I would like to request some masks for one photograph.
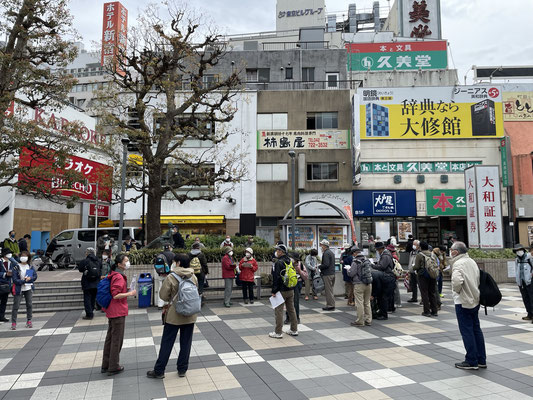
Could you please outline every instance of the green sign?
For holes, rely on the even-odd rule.
[[[465,169],[473,165],[480,165],[482,161],[454,161],[450,162],[447,161],[443,162],[363,162],[361,165],[361,169],[362,173],[394,173],[396,174],[411,173],[421,174],[426,173],[436,173],[440,174],[449,173],[463,173]]]
[[[507,147],[508,138],[506,137],[501,140],[500,149],[501,160],[502,174],[502,180],[504,188],[509,186],[509,168],[507,155],[508,145]]]
[[[444,189],[442,190],[426,190],[426,203],[427,215],[436,216],[466,216],[466,199],[465,190],[459,189]]]

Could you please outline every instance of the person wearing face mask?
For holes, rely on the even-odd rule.
[[[104,250],[108,250],[113,253],[115,245],[114,240],[111,236],[110,238],[108,231],[104,231],[102,236],[98,237],[97,244],[97,252],[96,256],[100,258],[103,253]]]
[[[21,299],[24,295],[26,306],[26,315],[27,317],[26,328],[32,328],[32,293],[34,289],[33,281],[34,283],[37,279],[37,273],[32,265],[28,264],[30,254],[27,250],[20,253],[20,261],[18,265],[13,266],[12,270],[13,274],[12,279],[15,286],[15,292],[12,309],[11,320],[12,323],[11,330],[16,330],[17,318],[18,312],[20,305]]]
[[[533,286],[532,282],[533,264],[533,259],[530,253],[527,252],[525,246],[518,244],[513,248],[513,252],[516,254],[515,267],[516,281],[521,293],[524,305],[527,311],[527,316],[521,318],[524,320],[533,322]]]
[[[415,263],[416,257],[419,252],[419,244],[420,244],[419,240],[414,240],[412,244],[412,249],[409,256],[409,266],[408,270],[409,274],[409,284],[412,294],[411,299],[407,300],[408,303],[417,303],[418,301],[417,296],[418,298],[418,280],[417,273],[413,270]]]
[[[15,261],[12,256],[11,250],[7,248],[3,248],[1,254],[2,258],[0,264],[0,322],[8,322],[9,320],[5,318],[5,313],[8,297],[11,291],[12,275],[13,273],[12,268],[17,265],[16,259]]]
[[[137,294],[136,290],[128,291],[127,278],[124,274],[126,270],[130,268],[130,262],[126,254],[120,254],[116,257],[111,273],[105,278],[110,280],[110,291],[112,299],[109,305],[105,310],[108,321],[108,328],[104,346],[101,372],[105,373],[109,376],[123,372],[124,367],[119,364],[119,358],[124,338],[125,324],[125,320],[128,313],[128,305],[127,298]]]
[[[6,248],[10,250],[12,255],[18,255],[20,252],[20,250],[18,242],[15,238],[16,236],[15,231],[10,231],[9,234],[8,238],[5,239],[2,245],[2,249],[7,249]]]
[[[255,273],[258,269],[257,261],[253,257],[253,250],[250,248],[245,248],[245,257],[242,258],[239,263],[240,275],[240,279],[242,283],[243,300],[246,305],[249,301],[252,305],[254,302],[254,297],[253,293],[254,279]]]
[[[82,260],[78,267],[79,272],[83,274],[81,280],[81,285],[84,295],[84,306],[86,315],[82,318],[85,320],[92,320],[94,317],[94,311],[96,307],[96,303],[97,287],[102,275],[102,264],[95,254],[95,248],[89,247],[86,251],[86,258]]]
[[[225,247],[225,254],[222,260],[222,277],[224,280],[225,287],[224,292],[224,306],[228,308],[232,305],[231,301],[232,290],[233,286],[233,282],[235,278],[235,272],[236,264],[233,258],[233,251],[231,247]]]
[[[220,248],[229,247],[233,248],[234,245],[233,244],[231,241],[231,237],[228,235],[227,235],[224,241],[220,244]]]
[[[101,279],[102,279],[111,272],[112,259],[111,259],[109,250],[105,250],[102,254],[101,263]]]

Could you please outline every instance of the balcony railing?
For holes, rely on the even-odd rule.
[[[263,51],[274,51],[291,50],[300,49],[304,50],[311,49],[329,49],[329,41],[312,41],[304,42],[299,41],[299,42],[262,42]]]
[[[257,90],[341,90],[356,89],[361,85],[362,81],[360,80],[338,80],[336,81],[288,81],[266,82],[245,82],[247,88]]]

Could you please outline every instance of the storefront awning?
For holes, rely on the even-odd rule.
[[[161,224],[168,224],[169,222],[177,225],[184,224],[223,224],[225,219],[224,215],[189,215],[191,216],[183,215],[173,215],[169,216],[161,216],[160,219]]]

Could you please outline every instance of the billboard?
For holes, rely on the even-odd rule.
[[[258,131],[258,141],[257,139],[258,150],[276,150],[299,149],[350,149],[350,130],[273,130],[271,131]]]
[[[399,0],[399,14],[401,26],[400,36],[422,39],[441,39],[441,13],[440,0]]]
[[[378,216],[417,216],[416,205],[416,190],[358,190],[353,192],[353,212],[355,217]]]
[[[503,92],[502,96],[503,100],[503,115],[504,121],[533,121],[533,92]]]
[[[465,190],[461,189],[446,189],[442,190],[426,190],[426,209],[427,215],[434,216],[466,216],[466,207],[467,209]]]
[[[451,139],[504,137],[502,109],[501,90],[497,87],[489,85],[479,86],[431,87],[388,88],[362,88],[358,90],[358,101],[354,109],[355,116],[359,130],[361,140],[370,139]]]
[[[446,69],[448,65],[447,62],[447,41],[424,41],[402,42],[366,43],[349,43],[345,45],[348,53],[348,71],[381,71],[404,70],[435,69]]]
[[[119,2],[111,2],[107,3],[104,3],[103,15],[102,38],[101,62],[102,66],[111,65],[117,66],[116,58],[119,54],[119,50],[125,51],[127,47],[127,30],[128,10]],[[117,70],[117,73],[124,75],[124,71]]]

